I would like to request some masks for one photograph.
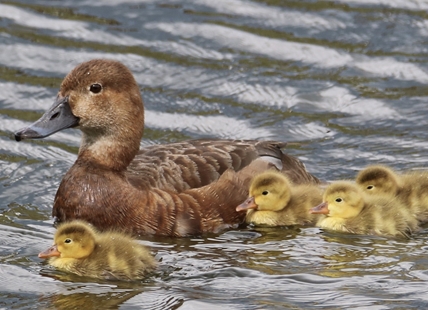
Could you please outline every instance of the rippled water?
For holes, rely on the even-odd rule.
[[[407,241],[323,232],[317,228],[244,229],[193,239],[145,238],[140,241],[149,246],[161,262],[158,273],[144,282],[130,283],[97,281],[59,272],[43,264],[36,255],[50,244],[54,230],[50,216],[53,198],[61,178],[76,159],[81,134],[76,130],[63,131],[44,140],[16,143],[10,133],[37,119],[52,102],[62,79],[76,64],[96,57],[112,58],[124,62],[135,74],[146,103],[146,133],[142,144],[164,143],[199,137],[277,139],[291,142],[287,152],[302,159],[312,173],[325,180],[351,178],[367,164],[382,163],[401,169],[426,167],[428,156],[428,97],[428,2],[419,0],[278,1],[274,0],[114,1],[1,1],[0,6],[0,272],[0,308],[67,309],[76,307],[120,309],[307,309],[311,308],[388,309],[426,308],[428,304],[427,230]]]

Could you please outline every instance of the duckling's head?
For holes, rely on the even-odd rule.
[[[343,219],[348,219],[353,218],[359,214],[364,207],[363,191],[355,184],[347,181],[339,181],[328,186],[323,196],[323,203],[311,209],[309,213],[316,214],[324,214],[328,216]]]
[[[54,245],[45,251],[39,254],[39,258],[45,258],[54,257],[80,259],[89,256],[93,251],[95,247],[96,232],[90,225],[85,222],[76,220],[77,221],[67,222],[60,225],[57,230],[54,237]]]
[[[380,165],[372,165],[374,166],[369,166],[359,172],[356,178],[356,182],[360,187],[365,192],[369,194],[388,194],[396,195],[401,186],[400,180],[397,175],[393,170],[388,167]]]
[[[291,198],[290,187],[290,182],[286,176],[277,171],[269,170],[254,177],[251,183],[249,191],[249,198],[243,203],[236,208],[236,211],[255,209],[259,211],[278,211],[283,209],[287,204]]]

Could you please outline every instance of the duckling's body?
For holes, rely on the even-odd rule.
[[[310,213],[326,215],[317,222],[316,226],[327,229],[356,234],[388,236],[389,237],[409,237],[410,234],[419,230],[418,222],[410,213],[406,211],[405,207],[396,200],[385,195],[373,196],[365,194],[360,187],[353,183],[348,181],[339,181],[331,184],[326,190],[323,197],[323,203],[311,209]]]
[[[83,276],[105,279],[134,280],[142,278],[149,272],[154,270],[156,266],[156,262],[147,249],[142,245],[138,243],[127,235],[121,233],[109,231],[101,233],[97,231],[88,224],[82,221],[72,221],[60,225],[54,237],[54,246],[39,254],[39,258],[49,258],[49,264],[57,268]]]
[[[402,177],[403,182],[411,189],[408,198],[408,205],[410,209],[415,215],[421,224],[428,223],[428,171],[413,171],[411,172],[406,172]]]
[[[420,223],[424,223],[428,222],[428,172],[422,171],[414,171],[401,174],[386,166],[380,165],[373,165],[366,168],[357,174],[356,182],[367,194],[379,196],[380,195],[386,195],[399,200],[403,205]]]
[[[277,226],[300,225],[314,225],[320,216],[310,213],[309,209],[315,204],[322,202],[322,191],[318,186],[309,184],[299,185],[292,185],[286,176],[274,170],[270,170],[257,175],[251,182],[248,199],[236,208],[237,211],[247,211],[246,222],[256,225]]]

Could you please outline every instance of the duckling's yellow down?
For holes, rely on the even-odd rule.
[[[403,205],[421,224],[428,222],[428,171],[413,171],[402,173],[398,173],[389,167],[382,165],[371,165],[359,172],[356,178],[356,182],[367,194],[379,196],[380,195],[386,195],[399,200]]]
[[[54,237],[54,245],[45,251],[39,254],[39,258],[49,258],[48,263],[57,268],[83,276],[105,279],[135,280],[142,278],[149,272],[154,270],[156,266],[155,260],[146,248],[128,235],[113,231],[99,232],[87,223],[79,220],[75,220],[60,225]]]
[[[417,220],[409,213],[403,205],[393,198],[382,195],[378,196],[370,195],[366,195],[355,183],[348,181],[337,181],[328,186],[323,196],[323,203],[311,209],[311,213],[325,215],[317,223],[318,227],[332,230],[358,234],[387,236],[392,237],[408,237],[412,233],[417,232],[419,228]]]
[[[318,186],[309,184],[299,185],[292,185],[288,178],[283,174],[274,170],[269,170],[255,176],[251,183],[249,191],[249,198],[235,209],[238,211],[247,211],[246,222],[256,225],[275,226],[300,225],[314,225],[319,217],[318,215],[310,214],[309,210],[313,205],[321,202],[322,198],[322,191]]]

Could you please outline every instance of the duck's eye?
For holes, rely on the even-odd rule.
[[[93,84],[91,85],[89,90],[93,93],[95,93],[95,94],[100,92],[102,90],[102,86],[99,84]]]
[[[265,190],[265,191],[262,192],[262,195],[268,195],[269,192]]]
[[[71,243],[72,241],[72,240],[68,238],[63,241],[66,243]]]
[[[339,203],[342,202],[342,198],[336,198],[335,201]]]
[[[372,185],[368,185],[367,188],[369,190],[371,190],[375,187]]]

